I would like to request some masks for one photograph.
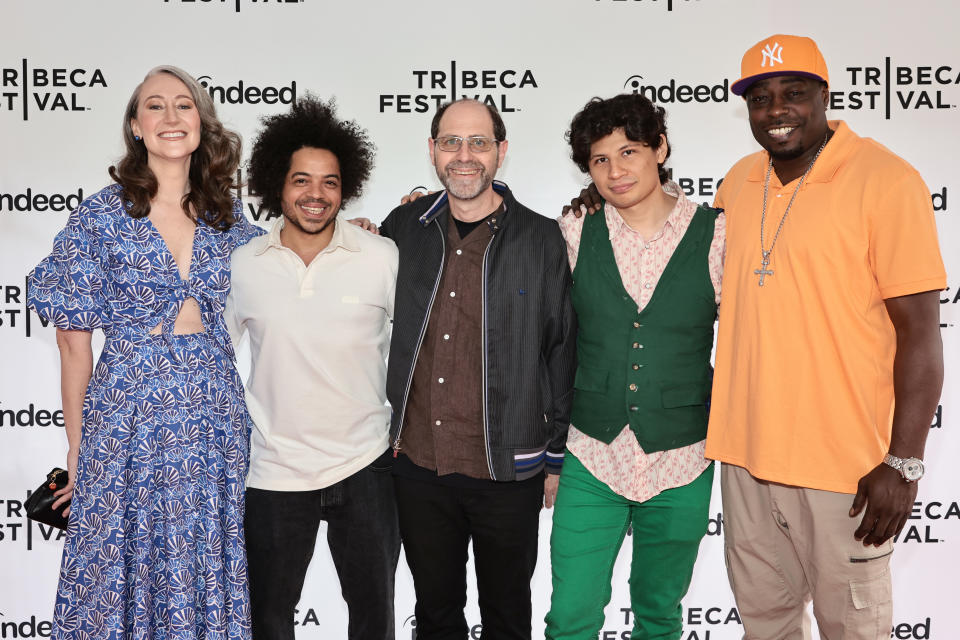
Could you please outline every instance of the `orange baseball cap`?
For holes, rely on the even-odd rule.
[[[741,78],[732,84],[731,91],[736,95],[743,95],[753,83],[768,77],[783,75],[793,75],[809,77],[829,83],[827,65],[817,45],[812,39],[800,36],[778,34],[769,37],[757,43],[744,54],[741,64]]]

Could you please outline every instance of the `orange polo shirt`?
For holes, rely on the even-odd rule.
[[[829,122],[834,133],[796,197],[773,252],[763,287],[758,286],[761,253],[759,240],[764,181],[769,157],[765,151],[746,156],[727,173],[714,204],[727,210],[727,249],[720,308],[716,363],[706,456],[746,468],[754,477],[789,485],[854,494],[860,478],[879,463],[889,447],[894,400],[893,371],[896,337],[883,299],[945,288],[946,276],[940,252],[929,190],[916,170],[877,142],[857,136],[842,122]],[[768,247],[798,181],[784,185],[770,172],[765,238]]]

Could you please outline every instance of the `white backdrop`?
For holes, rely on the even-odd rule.
[[[960,141],[960,51],[954,34],[960,11],[952,0],[931,0],[915,6],[894,0],[807,0],[803,3],[768,0],[494,0],[473,4],[433,0],[363,1],[285,0],[34,0],[2,4],[0,19],[0,416],[0,638],[48,636],[61,544],[48,529],[26,522],[21,504],[49,467],[63,464],[66,443],[60,411],[58,359],[53,330],[25,312],[24,276],[50,249],[52,238],[78,200],[107,184],[106,166],[119,157],[122,110],[131,91],[149,68],[159,64],[177,64],[203,80],[217,100],[221,118],[250,141],[260,115],[282,111],[291,98],[309,92],[338,99],[340,113],[367,128],[378,145],[377,166],[363,198],[345,214],[379,220],[415,185],[436,186],[425,143],[436,102],[464,95],[492,100],[504,113],[511,148],[500,175],[524,203],[551,217],[583,184],[562,137],[571,117],[591,96],[654,89],[668,113],[674,175],[698,201],[711,201],[718,181],[737,158],[755,149],[742,101],[728,92],[744,50],[768,34],[780,32],[812,35],[828,60],[833,96],[830,117],[846,119],[858,134],[876,138],[919,168],[930,188],[951,287],[941,295],[946,383],[927,448],[927,475],[894,557],[895,638],[959,638],[955,580],[960,564],[960,473],[957,429],[960,321],[956,150]],[[743,633],[723,569],[719,487],[715,487],[710,535],[705,538],[684,612],[684,639],[732,640]],[[322,534],[297,616],[299,640],[346,637],[346,611]],[[602,639],[629,638],[628,554],[619,563]],[[549,511],[541,516],[541,556],[534,582],[534,635],[540,634],[549,600]],[[414,635],[412,582],[403,561],[397,576],[397,634],[404,639]],[[480,623],[472,590],[467,619]],[[251,200],[251,217],[266,223]]]

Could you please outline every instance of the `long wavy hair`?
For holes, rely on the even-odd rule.
[[[148,79],[161,73],[167,73],[182,81],[187,87],[196,106],[201,121],[201,133],[199,145],[191,157],[189,173],[189,191],[181,202],[184,212],[193,219],[195,215],[206,224],[220,230],[227,230],[234,222],[232,189],[235,185],[236,173],[241,157],[241,140],[238,134],[224,128],[217,116],[214,104],[210,96],[190,74],[175,66],[164,65],[151,69],[134,91],[125,109],[122,129],[126,153],[118,163],[108,169],[111,178],[123,188],[123,197],[131,203],[126,212],[133,218],[142,218],[149,214],[151,201],[159,191],[157,179],[147,162],[147,150],[142,140],[136,140],[130,122],[137,117],[141,89]]]

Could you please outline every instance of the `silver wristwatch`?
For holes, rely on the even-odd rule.
[[[921,459],[911,457],[907,458],[900,458],[887,453],[883,459],[883,463],[899,471],[901,475],[906,482],[913,482],[918,480],[924,476],[925,467]]]

